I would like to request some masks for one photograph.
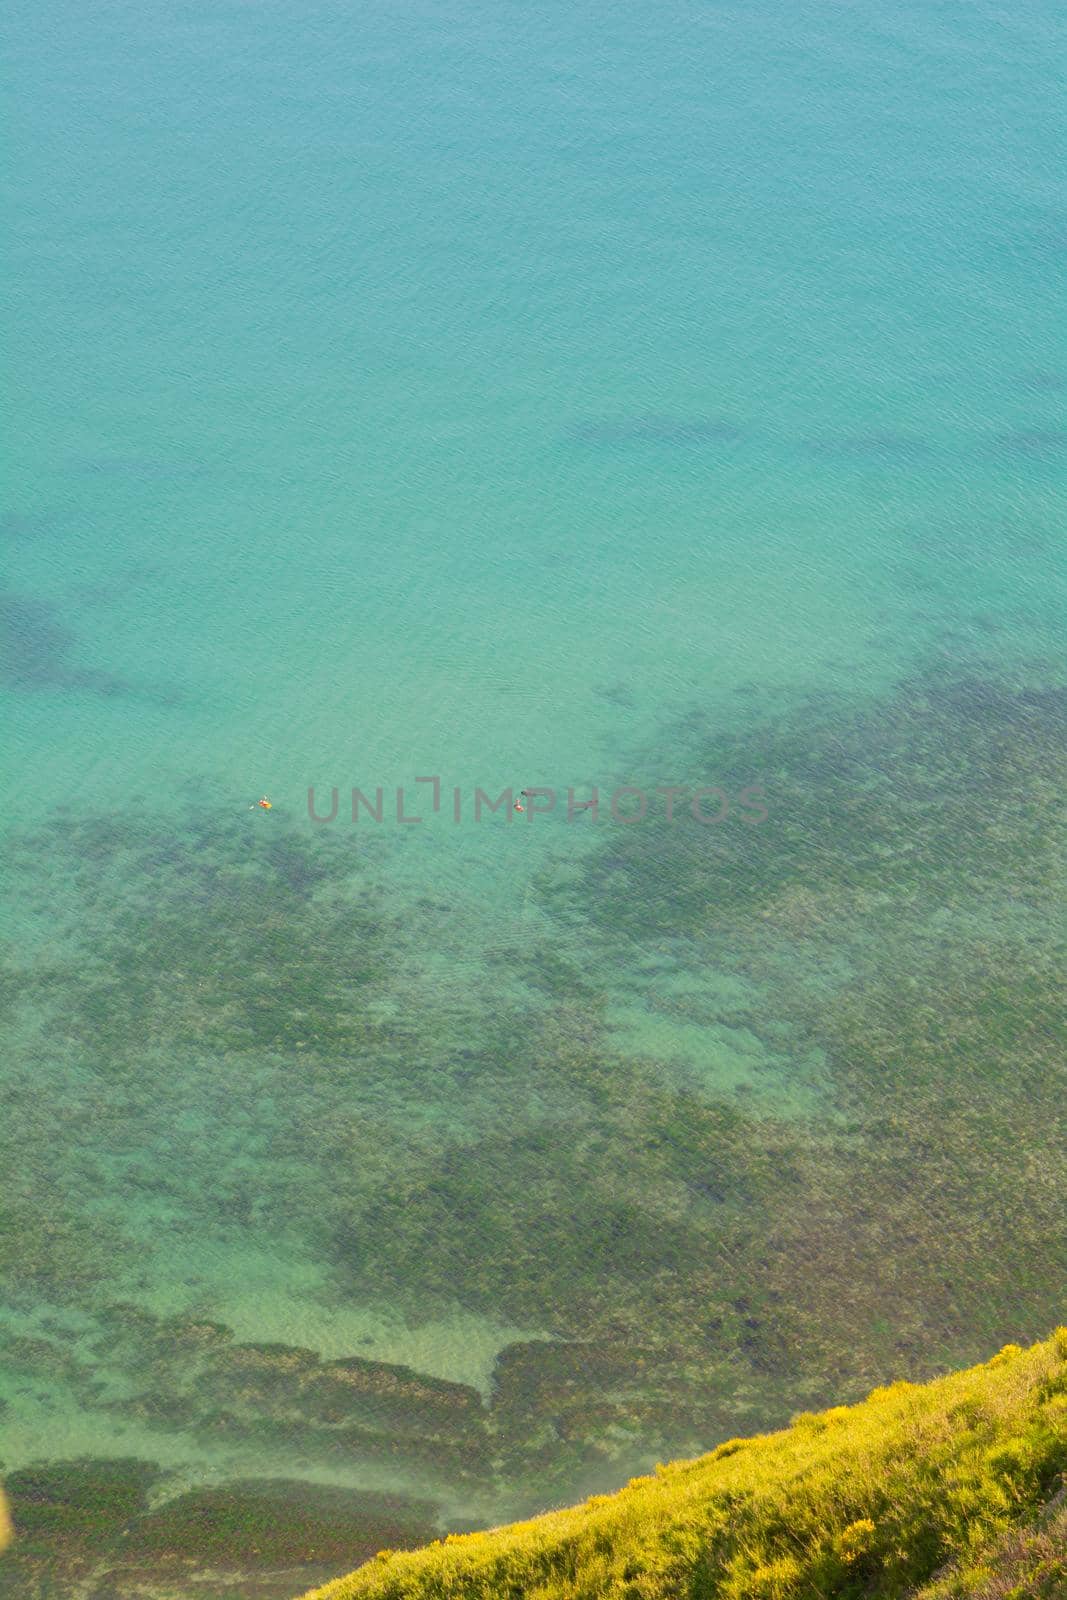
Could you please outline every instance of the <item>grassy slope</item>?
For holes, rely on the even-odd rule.
[[[313,1592],[316,1600],[697,1600],[862,1600],[924,1593],[926,1600],[1062,1593],[1060,1506],[1040,1524],[1038,1518],[1067,1468],[1067,1328],[1027,1351],[1011,1345],[981,1366],[920,1386],[900,1383],[873,1392],[863,1404],[798,1418],[785,1432],[728,1442],[697,1461],[672,1464],[608,1497],[486,1533],[453,1536],[418,1552],[383,1554],[356,1572]]]
[[[1062,1600],[1067,1593],[1067,1488],[1060,1491],[1036,1524],[1012,1531],[991,1544],[982,1554],[974,1556],[920,1591],[915,1600]]]

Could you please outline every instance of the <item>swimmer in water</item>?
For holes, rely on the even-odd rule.
[[[272,803],[267,797],[263,797],[254,805],[249,807],[249,809],[261,809],[268,810],[272,809]]]

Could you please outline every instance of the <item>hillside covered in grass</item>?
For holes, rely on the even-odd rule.
[[[619,1493],[484,1533],[454,1536],[412,1553],[385,1552],[352,1574],[313,1592],[315,1600],[622,1600],[796,1600],[914,1597],[918,1600],[1055,1600],[1067,1593],[1067,1523],[1061,1490],[1067,1463],[1067,1328],[1027,1350],[1010,1344],[985,1364],[921,1386],[901,1382],[875,1391],[859,1405],[799,1416],[787,1431],[730,1441],[697,1460],[661,1466],[654,1476],[636,1479]]]

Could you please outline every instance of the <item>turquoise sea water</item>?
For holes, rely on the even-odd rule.
[[[10,42],[4,623],[5,825],[12,863],[3,1141],[7,1302],[2,1464],[27,1507],[120,1459],[133,1509],[270,1481],[295,1518],[315,1486],[347,1490],[360,1528],[316,1566],[296,1533],[258,1577],[251,1539],[189,1548],[227,1594],[291,1593],[375,1550],[391,1515],[417,1530],[496,1518],[614,1485],[664,1452],[694,1450],[906,1371],[917,1375],[1046,1330],[1063,1293],[1063,1155],[1051,1132],[1062,1087],[1062,920],[1067,343],[1060,7],[981,3],[355,4],[17,4]],[[767,818],[667,823],[658,797],[644,822],[471,814],[475,788],[762,787]],[[59,1594],[116,1563],[110,1523],[95,1543],[29,1548],[19,1572]],[[164,1535],[127,1538],[123,1580],[179,1594]],[[383,786],[384,822],[346,820],[347,792]],[[342,791],[335,824],[308,822],[308,786]],[[418,804],[416,776],[441,777],[442,812]],[[421,826],[394,820],[398,784]]]

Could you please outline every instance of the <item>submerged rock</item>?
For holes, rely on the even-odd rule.
[[[134,1517],[146,1508],[148,1492],[161,1474],[157,1465],[134,1458],[112,1459],[81,1459],[28,1465],[9,1474],[6,1483],[20,1552],[44,1550],[47,1546],[73,1544],[86,1548],[106,1545]]]
[[[483,1404],[480,1393],[471,1387],[421,1374],[410,1368],[352,1356],[324,1364],[308,1389],[311,1406],[321,1406],[323,1415],[336,1411],[338,1420],[358,1413],[391,1426],[446,1433],[482,1421]]]
[[[130,1554],[172,1557],[187,1563],[255,1566],[273,1562],[294,1563],[365,1557],[379,1548],[416,1544],[433,1535],[434,1504],[398,1495],[312,1484],[295,1480],[270,1479],[241,1481],[224,1486],[191,1491],[165,1503],[139,1519],[129,1531],[127,1549]]]
[[[189,1596],[234,1596],[236,1600],[285,1600],[358,1564],[382,1548],[411,1548],[435,1537],[436,1506],[424,1499],[279,1479],[250,1480],[189,1491],[148,1508],[146,1492],[160,1474],[149,1463],[132,1460],[53,1462],[14,1473],[9,1481],[17,1540],[0,1576],[0,1597],[10,1600],[54,1600],[55,1596],[82,1593],[96,1600],[177,1600]]]

